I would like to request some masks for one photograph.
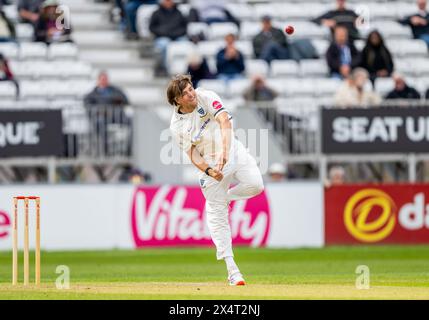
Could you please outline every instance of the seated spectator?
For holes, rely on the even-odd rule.
[[[425,99],[428,100],[429,100],[429,89],[427,89],[425,95]],[[429,162],[428,163],[429,165]]]
[[[243,73],[245,70],[244,58],[241,52],[236,48],[235,43],[235,35],[229,33],[225,38],[226,43],[226,47],[220,50],[217,54],[216,59],[218,78],[227,81],[234,79],[238,79],[243,77]]]
[[[314,23],[328,27],[331,29],[333,36],[336,26],[344,26],[347,30],[350,36],[351,42],[359,38],[359,33],[356,27],[356,22],[358,17],[356,13],[352,10],[347,9],[346,4],[346,0],[336,0],[336,9],[328,11],[324,14],[313,20]]]
[[[44,0],[18,0],[18,12],[21,22],[33,24],[35,26],[40,16],[40,11],[42,4],[46,1]]]
[[[62,13],[57,11],[59,4],[56,0],[46,0],[42,5],[40,16],[35,28],[35,40],[37,41],[44,42],[48,44],[52,43],[65,42],[71,42],[71,28],[68,21],[63,24],[58,23],[59,18],[61,17]]]
[[[287,171],[285,166],[281,163],[273,163],[270,167],[268,171],[269,178],[269,182],[284,182],[286,179]]]
[[[245,100],[250,101],[273,101],[278,95],[278,93],[274,90],[267,86],[264,77],[260,75],[257,75],[253,77],[251,86],[244,92],[243,96]]]
[[[126,182],[131,183],[135,185],[138,185],[143,184],[150,181],[150,175],[141,171],[141,170],[137,168],[130,165],[125,165],[121,173],[118,178],[119,182]]]
[[[229,11],[226,7],[226,0],[192,0],[191,3],[192,8],[189,13],[188,22],[204,22],[208,24],[223,22],[231,22],[235,24],[239,27],[240,23]]]
[[[4,11],[3,11],[0,6],[0,42],[6,42],[15,41],[16,34],[15,31],[15,27],[13,23],[6,15]]]
[[[334,40],[329,47],[327,51],[326,56],[327,61],[330,71],[331,76],[334,78],[338,78],[343,79],[348,77],[353,69],[359,64],[359,53],[353,43],[349,42],[348,33],[347,29],[341,26],[335,27]]]
[[[19,84],[15,78],[9,67],[7,59],[0,53],[0,81],[8,81],[13,82],[16,87],[16,99],[20,98],[19,97],[19,88],[20,90]]]
[[[127,38],[130,39],[138,39],[137,25],[136,24],[137,14],[138,8],[142,5],[153,4],[157,4],[159,0],[129,0],[125,3],[127,4],[122,4],[123,7],[126,24],[127,30]]]
[[[424,41],[429,46],[429,13],[426,8],[427,6],[427,0],[417,0],[418,11],[416,14],[409,16],[399,22],[403,24],[410,26],[415,39],[420,39]]]
[[[106,72],[104,71],[99,73],[97,85],[84,99],[84,104],[88,105],[119,106],[129,105],[128,99],[121,89],[111,85],[109,82],[109,78]]]
[[[368,87],[369,74],[365,69],[361,68],[356,68],[348,79],[346,79],[335,95],[335,106],[344,108],[351,107],[365,107],[379,105],[382,101],[381,97],[376,93],[372,89],[370,85]]]
[[[283,31],[279,29],[272,26],[271,17],[269,16],[264,16],[262,19],[262,28],[261,32],[256,35],[253,40],[253,45],[254,53],[256,58],[265,60],[268,63],[275,59],[278,60],[286,59],[290,59],[291,57],[289,46],[285,35]]]
[[[159,8],[151,15],[149,26],[149,29],[155,38],[155,46],[159,59],[155,71],[157,75],[167,75],[166,67],[167,69],[166,53],[168,45],[171,41],[184,40],[186,39],[187,25],[187,20],[178,9],[174,1],[172,0],[160,0]]]
[[[325,186],[329,187],[333,186],[337,186],[345,184],[346,173],[344,168],[341,166],[335,166],[331,167],[328,174],[329,177],[329,181],[327,185]]]
[[[205,79],[210,79],[214,78],[213,74],[211,73],[206,60],[199,52],[192,52],[189,57],[188,60],[188,68],[187,73],[191,75],[193,87],[197,89],[199,81]]]
[[[363,50],[361,56],[360,66],[367,70],[369,72],[371,81],[374,82],[377,77],[388,77],[392,74],[394,66],[393,59],[390,52],[386,46],[385,47],[384,41],[381,35],[378,31],[372,31],[368,36],[366,45]]]
[[[420,95],[418,91],[412,87],[408,86],[403,76],[399,74],[394,74],[393,77],[392,77],[395,83],[395,87],[392,91],[387,94],[386,99],[420,99]]]

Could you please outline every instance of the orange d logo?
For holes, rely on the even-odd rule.
[[[349,233],[358,240],[370,243],[381,241],[391,234],[396,222],[396,213],[397,209],[395,204],[389,195],[382,191],[375,189],[365,189],[358,192],[351,197],[346,204],[344,214],[344,223]]]

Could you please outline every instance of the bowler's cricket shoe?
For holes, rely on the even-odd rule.
[[[245,281],[242,275],[239,271],[233,273],[228,277],[229,285],[232,286],[243,286],[245,285]]]

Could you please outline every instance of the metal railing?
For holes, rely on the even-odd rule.
[[[429,160],[429,147],[427,153],[384,153],[352,154],[322,154],[322,138],[321,111],[324,106],[313,104],[306,104],[294,103],[290,105],[282,104],[282,100],[272,103],[259,103],[254,105],[261,116],[268,124],[280,142],[285,158],[285,163],[290,166],[311,164],[315,166],[320,180],[326,181],[328,177],[328,168],[334,164],[342,164],[353,167],[351,171],[358,172],[371,172],[376,176],[383,176],[382,172],[377,174],[376,170],[385,170],[385,168],[379,169],[378,164],[387,165],[387,171],[397,171],[401,165],[405,170],[405,180],[411,182],[424,181],[421,171]],[[429,107],[429,103],[423,100],[392,100],[384,102],[380,105],[366,108],[391,107],[404,108]],[[404,174],[400,177],[396,173],[396,181],[404,181]],[[380,178],[375,177],[373,181],[382,182]],[[356,168],[364,165],[364,170]]]

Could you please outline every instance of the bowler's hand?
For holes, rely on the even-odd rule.
[[[218,160],[218,162],[216,166],[216,170],[218,171],[222,171],[224,166],[228,161],[228,158],[227,153],[223,152],[220,156]]]
[[[211,177],[220,182],[223,178],[223,176],[222,172],[221,172],[216,169],[212,169],[214,168],[210,169],[209,168],[208,172]]]

